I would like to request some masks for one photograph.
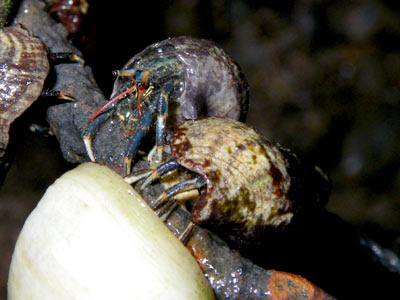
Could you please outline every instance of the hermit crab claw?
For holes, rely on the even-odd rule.
[[[169,172],[178,168],[179,168],[179,164],[175,161],[171,160],[159,166],[155,169],[145,169],[131,174],[125,177],[125,181],[129,183],[130,184],[134,183],[144,178],[147,178],[141,186],[140,189],[143,189],[149,184],[153,181],[165,174]]]
[[[147,158],[148,162],[152,165],[158,166],[162,161],[162,156],[163,148],[159,146],[155,145],[148,154]]]
[[[138,172],[132,173],[124,178],[124,179],[127,183],[132,184],[142,179],[148,177],[148,178],[152,177],[150,175],[155,171],[150,169],[144,169],[146,170],[141,170]],[[143,188],[145,187],[140,187]]]
[[[92,138],[89,136],[84,135],[83,140],[85,147],[87,153],[89,157],[92,162],[95,162],[95,159],[92,147]]]

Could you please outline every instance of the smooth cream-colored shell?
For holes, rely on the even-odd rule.
[[[93,163],[86,163],[60,177],[47,191],[37,206],[26,221],[17,242],[10,267],[8,286],[8,300],[49,299],[108,299],[214,299],[213,292],[193,257],[156,216],[141,197],[118,175],[107,168]]]

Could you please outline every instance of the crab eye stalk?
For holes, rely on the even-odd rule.
[[[119,76],[124,77],[126,77],[135,76],[137,71],[136,69],[124,69],[126,70],[117,71],[119,72]]]

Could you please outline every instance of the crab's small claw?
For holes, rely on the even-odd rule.
[[[132,158],[130,157],[126,157],[125,155],[124,160],[124,164],[125,174],[127,174],[127,175],[131,173],[131,168]]]
[[[179,164],[175,161],[173,160],[171,160],[161,165],[154,170],[146,179],[142,185],[140,189],[143,189],[149,184],[156,179],[169,172],[177,169],[178,167],[179,169]]]
[[[92,140],[95,133],[100,125],[104,122],[111,116],[112,112],[108,111],[100,115],[93,120],[88,126],[85,131],[83,136],[83,140],[87,154],[92,162],[95,162],[95,158],[92,145]]]
[[[197,176],[193,179],[184,181],[174,185],[167,189],[162,193],[159,196],[151,206],[155,210],[160,204],[164,202],[169,198],[181,192],[199,189],[207,184],[201,176]]]
[[[175,161],[171,160],[161,165],[154,170],[155,169],[144,169],[126,176],[124,180],[130,184],[134,183],[144,178],[145,178],[145,182],[141,185],[140,189],[144,189],[146,186],[156,179],[169,172],[178,168],[179,164]]]
[[[92,147],[92,140],[91,136],[85,136],[84,135],[83,140],[85,147],[87,153],[89,157],[92,162],[95,162],[95,159]]]
[[[78,55],[74,53],[64,52],[56,52],[54,53],[49,53],[49,58],[57,63],[76,63],[85,64],[85,62],[83,58]]]
[[[127,175],[131,173],[131,164],[133,156],[135,155],[137,151],[141,141],[143,138],[147,133],[148,132],[152,122],[152,118],[151,111],[149,109],[144,112],[142,117],[139,121],[138,127],[137,128],[135,132],[131,137],[128,144],[128,147],[125,154],[124,159],[124,167],[126,174]]]
[[[68,95],[60,91],[49,89],[45,89],[41,92],[41,96],[44,97],[55,97],[62,100],[68,100],[66,101],[76,102],[77,100],[77,99],[70,95]]]
[[[153,173],[153,170],[142,170],[138,173],[132,173],[124,178],[124,179],[127,183],[132,184],[140,180],[149,176]]]
[[[147,156],[147,161],[151,164],[156,166],[160,164],[162,161],[162,153],[163,149],[162,145],[160,148],[159,146],[155,145],[150,151]],[[160,149],[161,147],[161,152],[160,154]]]

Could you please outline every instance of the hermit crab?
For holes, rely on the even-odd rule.
[[[175,37],[149,46],[129,60],[121,71],[115,72],[118,76],[116,80],[110,101],[103,106],[91,117],[83,138],[87,152],[91,160],[95,162],[95,154],[92,148],[92,140],[99,126],[112,116],[116,116],[121,120],[126,132],[131,134],[128,146],[124,156],[124,169],[128,175],[131,171],[131,161],[145,135],[153,125],[153,117],[157,115],[155,146],[149,156],[150,160],[161,163],[166,129],[168,124],[173,124],[190,119],[197,119],[201,116],[216,116],[244,120],[248,109],[248,86],[237,64],[220,48],[210,41],[196,39],[189,37]]]
[[[171,171],[183,167],[195,174],[193,179],[185,180],[165,190],[151,206],[157,208],[171,197],[183,191],[200,189],[200,196],[192,205],[192,216],[195,223],[208,225],[223,233],[225,238],[241,247],[260,239],[273,229],[281,228],[290,222],[293,216],[299,209],[325,202],[328,194],[328,181],[321,169],[301,163],[296,155],[277,144],[266,140],[255,131],[241,122],[225,118],[212,117],[199,120],[187,121],[176,127],[170,139],[171,160],[160,165],[154,170],[142,171],[127,176],[125,181],[132,183],[146,177],[142,189],[154,180]]]

